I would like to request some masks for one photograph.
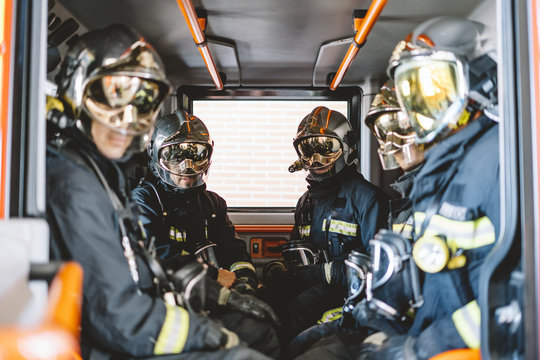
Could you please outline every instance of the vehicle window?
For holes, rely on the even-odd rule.
[[[221,100],[194,100],[193,105],[193,114],[199,117],[207,126],[214,141],[214,152],[207,185],[208,189],[216,192],[225,198],[229,207],[295,207],[297,199],[306,190],[305,171],[288,173],[289,166],[298,158],[292,144],[299,122],[317,106],[324,106],[342,113],[347,116],[348,101],[296,101],[289,100],[279,101],[275,100],[257,101]]]

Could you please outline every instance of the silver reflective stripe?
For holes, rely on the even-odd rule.
[[[476,300],[470,302],[466,305],[455,311],[452,315],[453,322],[460,335],[469,348],[476,349],[480,348],[480,330],[481,312]]]
[[[164,322],[154,348],[154,354],[158,355],[178,353],[182,352],[187,339],[189,327],[189,315],[187,311],[180,307],[168,304],[165,304],[166,308],[166,314]]]
[[[343,221],[331,219],[330,222],[330,226],[327,231],[331,232],[338,233],[350,236],[354,236],[357,234],[358,224],[352,223],[350,223]],[[323,220],[322,230],[326,232],[326,227],[327,221],[326,219]]]
[[[251,263],[247,262],[236,262],[231,265],[229,270],[233,272],[242,269],[249,269],[253,271],[254,272],[256,272],[255,268]]]
[[[489,218],[485,216],[478,219],[467,221],[461,221],[449,219],[440,215],[434,215],[431,220],[423,236],[436,236],[442,234],[446,237],[446,240],[450,248],[460,248],[466,250],[473,249],[488,245],[495,242],[495,229]],[[420,212],[415,213],[416,232],[418,233],[425,217],[425,213]]]

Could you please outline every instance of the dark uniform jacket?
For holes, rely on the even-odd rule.
[[[298,201],[295,212],[295,224],[290,239],[309,239],[317,249],[326,250],[332,263],[331,274],[331,284],[339,284],[346,286],[346,274],[344,261],[348,253],[352,250],[356,250],[362,253],[367,253],[370,241],[379,229],[387,227],[388,209],[388,197],[384,192],[366,180],[353,165],[346,168],[336,175],[322,181],[315,181],[309,180],[308,190]]]
[[[416,176],[420,170],[422,165],[420,165],[414,169],[403,173],[394,183],[390,184],[390,187],[401,195],[401,198],[390,200],[389,207],[389,214],[388,218],[389,228],[393,231],[401,234],[408,238],[411,238],[412,222],[412,202],[410,198],[410,193],[413,187],[414,181]]]
[[[252,288],[257,289],[257,280],[254,267],[251,262],[251,258],[247,251],[244,241],[236,237],[235,229],[227,214],[227,206],[225,200],[215,193],[207,190],[205,185],[194,188],[184,189],[174,188],[153,177],[149,177],[132,192],[135,201],[140,205],[140,217],[148,238],[155,237],[156,246],[161,259],[167,259],[182,253],[195,253],[195,244],[208,240],[216,244],[215,253],[220,267],[233,271],[237,274],[237,278],[247,277]],[[217,279],[217,269],[211,267],[211,276]]]
[[[498,139],[498,125],[485,116],[481,116],[459,132],[442,141],[427,152],[425,163],[417,177],[411,195],[413,202],[416,238],[422,227],[426,215],[435,210],[423,235],[427,237],[436,236],[446,240],[449,246],[465,256],[466,263],[451,270],[447,268],[437,273],[426,273],[423,287],[424,305],[418,309],[410,335],[419,336],[418,349],[422,348],[430,356],[452,348],[478,347],[480,334],[480,310],[476,302],[478,295],[480,268],[483,262],[498,236],[500,225]]]
[[[75,129],[69,133],[67,144],[60,147],[49,147],[47,155],[47,217],[51,230],[51,258],[57,260],[74,260],[83,266],[84,279],[81,340],[83,357],[87,358],[92,350],[110,353],[121,353],[120,357],[137,356],[148,356],[205,349],[216,349],[222,345],[223,337],[219,326],[204,316],[188,312],[181,307],[165,304],[161,297],[154,291],[153,274],[138,245],[141,235],[137,227],[136,205],[131,201],[124,177],[115,163],[100,155],[94,145]],[[93,159],[105,177],[108,184],[123,205],[124,224],[129,238],[124,246],[119,226],[120,218],[101,182],[75,146],[81,149]],[[129,247],[133,250],[136,269],[128,264],[128,256],[123,255]]]

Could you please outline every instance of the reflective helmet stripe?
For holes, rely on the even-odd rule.
[[[485,216],[475,220],[465,221],[454,220],[438,215],[434,215],[431,220],[423,236],[436,236],[442,234],[446,237],[447,244],[451,250],[460,249],[467,250],[474,249],[494,243],[496,238],[494,226],[488,217]],[[415,212],[414,217],[417,226],[415,230],[418,235],[425,216],[424,212]]]
[[[233,272],[236,271],[243,269],[249,269],[253,271],[254,272],[256,272],[255,268],[251,263],[247,262],[236,262],[231,265],[229,270]]]
[[[173,305],[165,304],[166,308],[166,316],[162,327],[154,348],[154,354],[159,355],[175,353],[181,353],[184,347],[187,339],[189,327],[189,314],[185,309]]]
[[[336,233],[345,234],[343,235],[355,236],[357,233],[358,228],[358,224],[345,222],[346,221],[332,220],[334,219],[330,220],[330,226],[328,230],[328,231]],[[322,229],[324,231],[326,231],[326,219],[323,220]]]
[[[474,300],[457,310],[451,315],[455,326],[463,340],[469,348],[476,349],[480,348],[480,330],[481,312],[476,300]]]

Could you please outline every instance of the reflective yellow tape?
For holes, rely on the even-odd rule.
[[[154,354],[158,355],[178,353],[182,352],[187,339],[189,327],[189,315],[187,311],[180,307],[168,304],[165,304],[166,308],[166,316],[161,330],[154,348]]]
[[[299,232],[301,236],[302,237],[306,237],[310,235],[310,225],[305,225],[307,226],[300,226],[299,228]]]
[[[402,224],[392,224],[392,230],[393,232],[402,234],[405,237],[409,239],[412,239],[412,232],[413,228],[412,225],[406,224],[400,223]]]
[[[328,231],[336,233],[344,234],[345,235],[354,236],[357,234],[358,224],[352,223],[348,223],[344,221],[335,220],[331,219],[333,220],[330,220],[330,225],[328,229]],[[322,229],[324,231],[326,231],[326,219],[323,220]]]
[[[434,215],[431,220],[423,236],[434,236],[445,235],[447,244],[451,250],[462,249],[467,250],[474,249],[491,244],[495,242],[495,230],[493,225],[489,218],[485,216],[475,220],[467,221],[461,221],[449,219],[440,215]],[[417,225],[415,230],[418,235],[426,214],[417,211],[414,216]]]
[[[480,346],[480,331],[481,311],[475,299],[456,311],[452,315],[453,322],[460,335],[469,348],[474,349],[478,349]]]
[[[249,269],[253,271],[254,272],[256,272],[255,268],[251,263],[247,262],[236,262],[231,265],[229,270],[233,272],[236,271],[243,269]]]
[[[332,322],[342,317],[342,307],[337,307],[339,308],[334,308],[327,311],[323,313],[323,315],[320,320],[317,321],[318,324],[327,323]]]

